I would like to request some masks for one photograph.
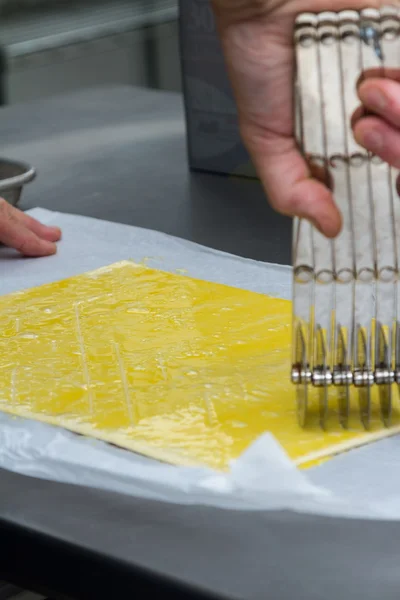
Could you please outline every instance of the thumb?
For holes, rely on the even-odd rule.
[[[333,238],[339,234],[342,222],[340,213],[334,201],[333,194],[324,182],[316,177],[317,173],[312,173],[310,168],[305,159],[301,154],[293,138],[276,135],[270,132],[254,133],[249,134],[244,126],[243,136],[271,205],[279,212],[292,217],[296,216],[310,220],[326,237]]]

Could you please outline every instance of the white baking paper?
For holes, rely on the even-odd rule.
[[[297,469],[274,438],[268,432],[258,440],[234,463],[227,474],[205,469],[170,466],[94,440],[81,437],[57,427],[0,414],[0,467],[35,477],[111,490],[126,494],[184,504],[203,504],[240,510],[284,509],[309,513],[373,519],[400,519],[400,459],[400,438],[392,438],[338,457],[317,468],[304,472]],[[291,268],[264,264],[228,255],[159,233],[97,220],[36,209],[30,213],[44,222],[61,225],[64,237],[56,256],[38,260],[24,260],[4,248],[0,250],[1,293],[7,293],[85,272],[121,260],[130,259],[172,272],[185,270],[188,275],[285,298],[290,298]]]

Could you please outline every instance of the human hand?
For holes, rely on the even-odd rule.
[[[379,8],[382,3],[378,0],[247,0],[212,0],[229,73],[236,99],[242,137],[255,165],[270,202],[275,209],[283,214],[305,218],[313,222],[327,237],[335,237],[341,229],[341,215],[334,202],[332,194],[324,184],[312,177],[309,167],[299,151],[294,136],[292,83],[294,67],[293,29],[296,16],[302,12],[338,11],[348,9]],[[385,159],[392,158],[400,167],[400,83],[370,80],[360,87],[360,96],[366,104],[367,93],[375,89],[388,92],[390,108],[381,106],[378,117],[369,117],[358,121],[354,120],[356,138],[366,144],[366,136],[378,132],[383,133],[385,141],[380,152],[374,151]]]
[[[0,198],[0,243],[15,249],[25,256],[30,257],[41,257],[55,254],[57,249],[55,242],[59,241],[61,237],[61,232],[59,228],[46,226],[14,207],[7,203],[4,199]]]

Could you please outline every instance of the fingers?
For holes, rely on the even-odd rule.
[[[55,242],[59,240],[61,236],[61,232],[58,228],[46,227],[31,217],[12,207],[4,200],[0,198],[0,242],[10,247],[15,249],[25,256],[30,257],[39,257],[51,255],[56,253],[56,246]]]
[[[400,169],[400,93],[399,72],[392,74],[397,79],[370,78],[359,85],[358,92],[362,105],[355,112],[352,118],[352,126],[355,140],[363,147],[394,167]]]
[[[247,134],[244,127],[244,138],[248,141],[247,145],[267,194],[270,203],[277,211],[289,216],[297,216],[309,220],[327,237],[333,238],[341,231],[341,215],[327,186],[313,176],[307,163],[300,153],[293,139],[272,136],[269,140],[264,133],[257,143],[255,133]]]
[[[364,107],[375,114],[380,116],[388,122],[396,127],[400,127],[400,86],[399,82],[393,80],[381,78],[365,80],[358,88],[358,95]]]
[[[400,168],[400,130],[393,127],[381,119],[376,117],[365,117],[355,124],[353,131],[356,141],[367,150],[378,156],[384,161],[396,168]]]
[[[52,242],[58,242],[61,238],[61,230],[57,227],[52,227],[44,225],[35,219],[28,215],[18,210],[18,219],[22,224],[39,237],[45,240]]]

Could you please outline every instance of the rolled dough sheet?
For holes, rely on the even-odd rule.
[[[298,427],[295,414],[294,389],[289,380],[291,302],[263,295],[149,268],[130,262],[121,262],[86,274],[0,297],[0,411],[57,425],[86,436],[100,439],[157,459],[181,465],[206,465],[223,470],[263,433],[271,431],[293,460],[301,466],[308,466],[352,447],[362,445],[394,431],[382,431],[379,420],[375,419],[371,433],[365,433],[360,426],[356,403],[351,428],[347,431],[340,430],[335,417],[327,432],[321,432],[316,421],[305,431]]]

